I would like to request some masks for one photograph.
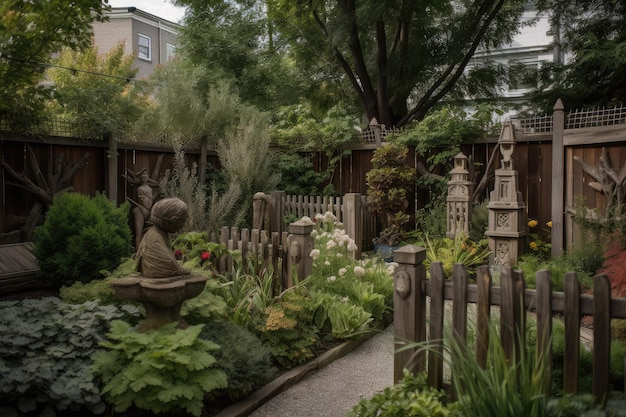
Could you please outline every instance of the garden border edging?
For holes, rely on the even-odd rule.
[[[383,325],[376,325],[367,333],[357,339],[349,340],[329,350],[318,357],[296,368],[289,370],[247,397],[236,403],[229,406],[213,417],[247,417],[262,405],[281,392],[294,385],[308,375],[320,369],[354,350],[366,341],[383,330]]]

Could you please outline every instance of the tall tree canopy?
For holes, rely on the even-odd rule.
[[[47,104],[47,112],[53,117],[71,121],[77,124],[83,137],[93,136],[97,137],[107,132],[119,135],[148,107],[149,102],[146,83],[141,81],[133,82],[138,70],[132,68],[134,56],[124,54],[124,44],[120,43],[106,54],[99,56],[97,47],[93,46],[80,52],[65,47],[54,61],[54,66],[49,68],[46,73],[48,79],[54,82],[55,90],[52,99]]]
[[[176,3],[187,8],[184,27],[180,31],[180,53],[196,68],[198,87],[207,89],[218,84],[226,83],[235,88],[243,102],[264,110],[272,109],[284,104],[293,104],[307,87],[301,80],[300,71],[292,60],[287,59],[278,37],[274,36],[268,25],[264,2],[259,0],[177,0]]]
[[[571,61],[566,66],[559,62],[544,65],[541,71],[537,91],[533,98],[541,110],[549,112],[557,98],[562,98],[567,108],[579,108],[622,103],[626,101],[626,0],[539,0],[538,7],[543,10],[551,11],[552,25],[555,30],[556,39],[562,51],[569,51],[572,55]]]
[[[268,0],[271,17],[294,51],[301,51],[297,57],[313,57],[332,62],[341,69],[343,79],[349,82],[364,113],[370,121],[373,117],[387,126],[402,126],[413,120],[421,120],[434,105],[451,94],[463,76],[468,63],[478,48],[489,49],[496,48],[511,41],[518,28],[524,2],[519,0],[462,0],[446,1],[438,0],[418,1],[396,0],[314,0],[306,1]]]
[[[493,83],[494,77],[464,77],[466,66],[478,48],[496,48],[511,41],[519,26],[519,18],[523,10],[523,0],[430,0],[417,2],[412,0],[180,0],[176,2],[188,6],[189,13],[185,23],[183,49],[196,63],[219,69],[234,76],[243,99],[250,93],[296,98],[305,97],[326,110],[347,96],[369,121],[373,118],[388,126],[402,126],[415,119],[419,120],[436,104],[445,97],[452,97],[456,87],[457,97],[465,96],[471,89],[461,90],[459,86],[471,86],[462,80]],[[330,98],[324,102],[322,95]]]
[[[31,118],[35,111],[41,109],[44,89],[38,84],[46,67],[52,58],[52,54],[61,50],[65,46],[75,50],[90,46],[90,31],[92,20],[103,20],[103,5],[109,0],[39,0],[35,1],[21,0],[3,0],[0,4],[0,115],[5,114],[20,115]]]

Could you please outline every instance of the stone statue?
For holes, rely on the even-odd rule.
[[[155,203],[150,214],[150,221],[153,225],[146,232],[137,248],[137,270],[142,276],[150,278],[164,278],[179,275],[188,275],[190,271],[182,267],[176,259],[171,247],[169,233],[178,232],[184,225],[188,218],[188,208],[182,200],[175,198],[166,198]]]
[[[135,177],[139,179],[140,184],[137,190],[137,202],[133,201],[134,205],[132,212],[134,224],[135,240],[135,248],[137,249],[142,238],[144,228],[150,217],[150,215],[155,198],[154,187],[158,187],[158,183],[150,178],[145,168],[143,169]]]
[[[157,329],[168,323],[177,322],[177,326],[181,328],[188,327],[180,315],[180,310],[184,301],[197,296],[204,290],[207,280],[205,276],[193,274],[188,270],[182,267],[176,259],[170,243],[169,234],[179,231],[188,219],[188,209],[185,203],[177,198],[166,198],[154,203],[150,215],[150,221],[153,225],[146,232],[138,245],[136,270],[140,274],[114,280],[110,284],[113,292],[119,299],[142,302],[146,310],[146,321],[139,327],[139,331],[145,331]]]

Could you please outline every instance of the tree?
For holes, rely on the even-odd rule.
[[[223,138],[226,130],[238,121],[239,114],[245,106],[241,102],[240,98],[227,82],[203,85],[202,78],[203,70],[194,67],[189,61],[183,59],[172,61],[156,71],[153,77],[156,87],[155,92],[156,104],[152,117],[148,117],[141,125],[151,131],[168,136],[178,143],[200,142],[201,151],[199,171],[201,184],[205,184],[206,172],[206,159],[208,142],[217,143],[218,139]]]
[[[9,115],[13,118],[31,118],[42,109],[47,90],[39,84],[47,64],[52,60],[52,54],[61,50],[63,46],[77,50],[87,47],[91,44],[90,33],[91,23],[94,19],[99,21],[103,20],[103,7],[109,0],[77,0],[70,2],[63,0],[40,0],[36,1],[18,0],[3,0],[0,4],[0,115]]]
[[[624,103],[626,99],[626,2],[622,0],[542,0],[537,3],[540,10],[551,12],[552,25],[556,39],[556,45],[563,51],[569,51],[573,57],[568,64],[564,65],[560,62],[544,64],[539,73],[538,88],[531,97],[541,111],[551,112],[555,102],[560,97],[569,108],[577,108]]]
[[[144,82],[138,81],[134,83],[129,82],[135,77],[137,70],[132,68],[133,55],[124,55],[124,44],[119,44],[104,56],[99,56],[95,45],[82,52],[64,48],[55,61],[55,66],[49,68],[46,73],[47,77],[54,82],[55,88],[53,98],[48,105],[48,110],[52,115],[78,123],[81,137],[96,136],[106,132],[120,134],[137,118],[148,105]]]
[[[267,0],[271,21],[279,29],[282,37],[290,40],[290,54],[298,58],[298,65],[303,66],[308,59],[310,67],[319,66],[321,62],[340,71],[342,80],[349,83],[358,102],[368,120],[376,118],[378,122],[390,126],[403,126],[413,120],[420,120],[441,100],[455,93],[462,97],[467,92],[454,90],[464,76],[467,65],[477,49],[493,49],[510,42],[517,31],[524,2],[520,0],[446,1],[437,0],[421,2],[394,0],[316,0],[294,2],[290,0]],[[482,76],[468,77],[468,81],[483,82]]]

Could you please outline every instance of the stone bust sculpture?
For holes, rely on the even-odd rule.
[[[137,263],[136,270],[143,276],[149,278],[169,278],[182,275],[187,275],[191,272],[184,268],[178,263],[172,250],[169,235],[180,230],[188,219],[188,209],[185,203],[177,198],[165,198],[154,204],[150,216],[150,221],[153,225],[142,237],[137,250]]]

